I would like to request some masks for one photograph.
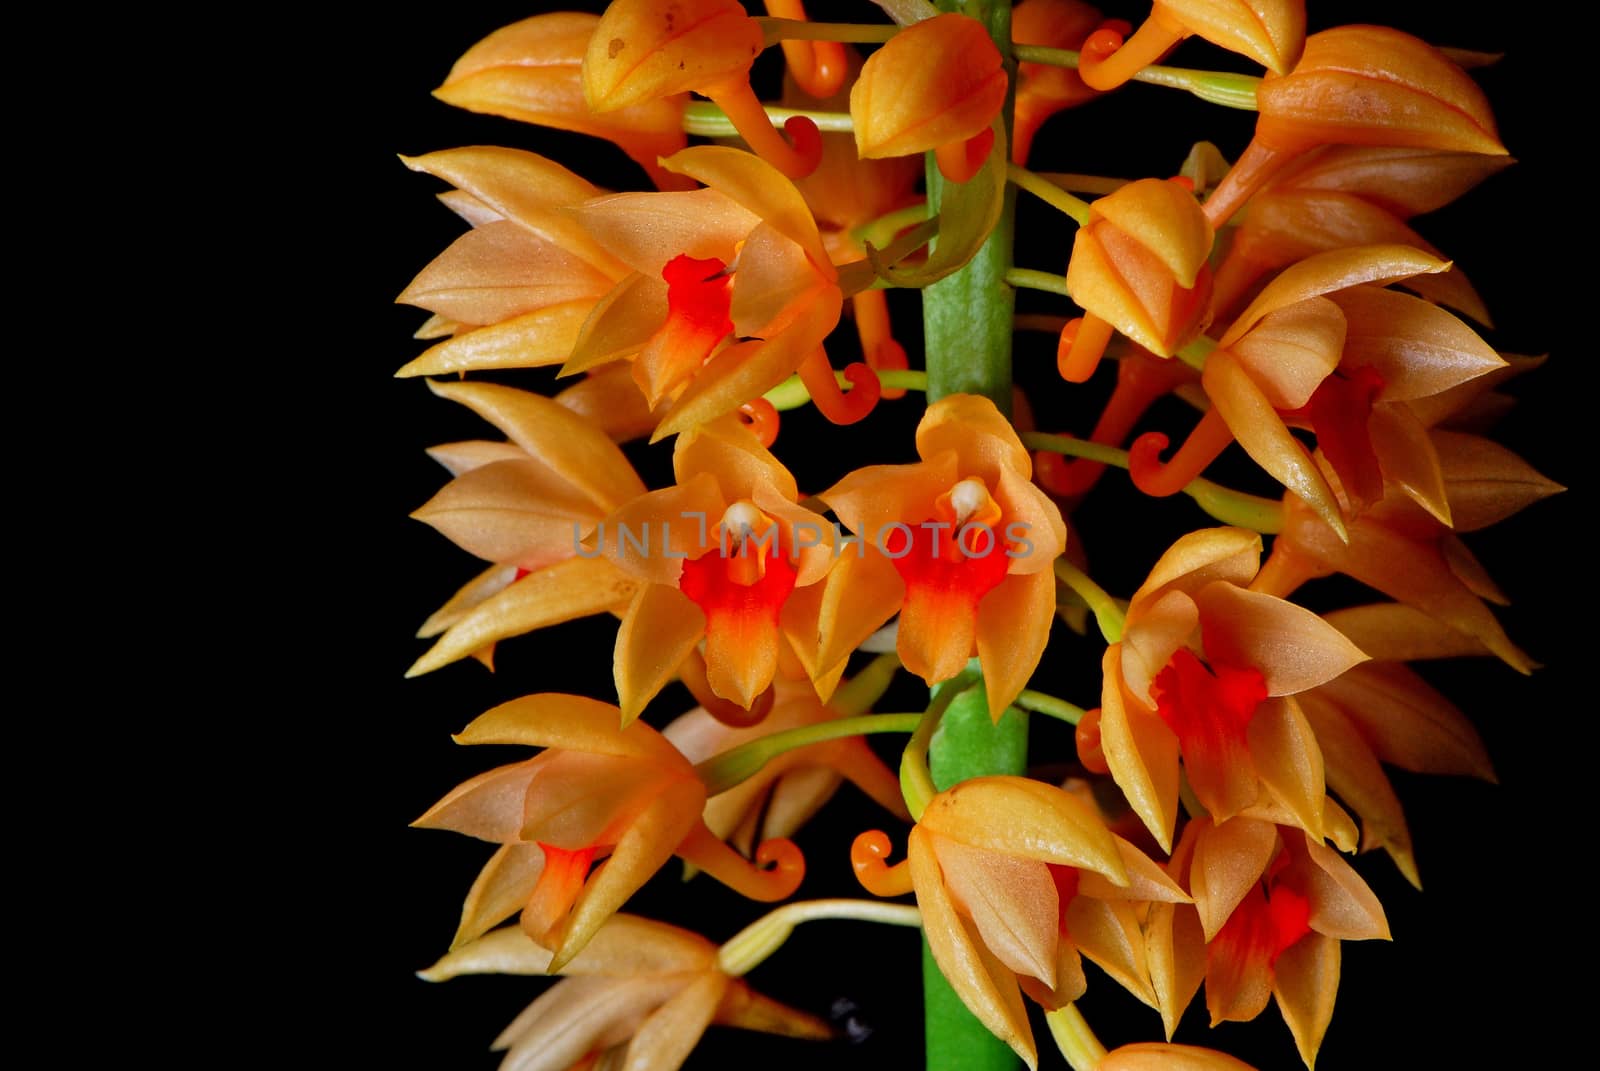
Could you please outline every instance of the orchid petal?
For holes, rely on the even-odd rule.
[[[629,1043],[622,1071],[676,1071],[688,1057],[713,1018],[732,979],[720,971],[705,971],[645,1018]]]
[[[597,298],[612,286],[610,278],[576,255],[506,220],[476,228],[459,237],[413,279],[395,301],[420,307],[463,324],[478,325],[492,324],[548,306]]]
[[[444,829],[496,843],[507,844],[517,840],[521,830],[524,801],[529,785],[538,769],[536,758],[497,768],[479,775],[459,785],[411,824],[418,828]]]
[[[1056,595],[1054,574],[1047,571],[1007,576],[979,602],[975,633],[976,646],[984,677],[988,707],[991,713],[1003,712],[1024,688],[1043,656],[1055,614]]]
[[[513,700],[498,706],[474,719],[454,740],[461,744],[512,744],[636,758],[651,758],[687,770],[686,760],[651,727],[641,724],[622,727],[616,706],[577,696],[557,693],[542,693]]]
[[[594,238],[631,268],[651,279],[659,279],[668,262],[681,254],[697,259],[713,259],[732,264],[737,246],[761,220],[750,211],[717,190],[696,190],[679,192],[640,192],[612,194],[585,201],[574,213]]]
[[[1337,939],[1312,932],[1283,951],[1274,965],[1273,992],[1280,1010],[1294,1038],[1298,1052],[1308,1068],[1312,1067],[1333,1013],[1340,974],[1341,948]]]
[[[944,879],[956,904],[971,918],[984,945],[998,960],[1020,975],[1030,975],[1049,985],[1054,985],[1058,928],[1058,900],[1056,887],[1044,863],[1006,853],[977,849],[945,836],[931,837]]]
[[[812,262],[814,269],[830,282],[836,278],[810,208],[792,181],[769,162],[751,153],[725,146],[703,145],[685,149],[662,161],[662,166],[673,172],[691,177],[731,199],[801,247]]]
[[[1103,678],[1101,728],[1101,745],[1109,769],[1132,807],[1164,850],[1170,852],[1177,811],[1179,747],[1177,737],[1161,718],[1147,708],[1126,703],[1122,688],[1119,644],[1107,648],[1102,665]]]
[[[1192,595],[1214,580],[1227,581],[1241,586],[1249,584],[1259,568],[1262,541],[1259,534],[1240,528],[1205,528],[1185,534],[1168,548],[1152,568],[1146,580],[1130,599],[1129,616],[1134,617],[1150,602],[1162,595],[1169,586]]]
[[[1267,700],[1258,709],[1248,729],[1249,749],[1258,775],[1268,789],[1281,799],[1294,817],[1296,825],[1319,838],[1324,835],[1323,806],[1326,792],[1324,762],[1316,734],[1295,700],[1287,697]]]
[[[700,608],[673,586],[652,583],[643,586],[630,605],[619,629],[614,655],[614,672],[623,722],[631,723],[655,695],[676,676],[679,666],[704,636],[707,620]]]
[[[453,480],[411,516],[428,524],[463,549],[490,562],[511,562],[530,570],[573,556],[581,540],[604,515],[595,505],[542,464],[526,458],[499,461],[473,469]]]
[[[1439,393],[1507,366],[1507,362],[1462,321],[1427,301],[1402,293],[1361,285],[1337,293],[1330,299],[1344,311],[1348,324],[1343,364],[1347,367],[1373,367],[1384,380],[1378,401],[1406,401]]]
[[[699,473],[708,473],[715,478],[725,500],[731,502],[754,497],[757,488],[765,484],[791,504],[799,499],[798,488],[790,472],[755,436],[732,419],[724,419],[684,433],[675,443],[673,457],[674,474],[678,482],[683,485]]]
[[[587,297],[579,300],[546,306],[500,322],[462,333],[430,348],[394,373],[399,378],[504,368],[528,368],[560,364],[568,359],[594,302]]]
[[[559,374],[564,377],[639,353],[664,325],[669,315],[668,286],[659,276],[648,276],[636,272],[625,277],[593,304],[573,343],[570,355]]]
[[[1381,905],[1369,887],[1338,853],[1307,835],[1305,846],[1311,865],[1305,870],[1306,895],[1310,901],[1310,925],[1317,932],[1340,940],[1390,939],[1390,931]]]
[[[1375,405],[1368,424],[1371,441],[1387,479],[1442,524],[1452,525],[1452,516],[1440,462],[1426,428],[1404,403]]]
[[[1323,615],[1324,621],[1337,628],[1358,647],[1377,662],[1401,662],[1488,654],[1488,650],[1477,640],[1406,604],[1385,602],[1346,608]]]
[[[1128,877],[1117,845],[1097,813],[1075,797],[1054,786],[1020,777],[991,776],[960,782],[936,796],[923,813],[920,824],[930,832],[975,848],[1099,872],[1118,885],[1127,883]]]
[[[1180,184],[1163,180],[1142,180],[1126,185],[1092,203],[1093,213],[1132,238],[1154,255],[1183,289],[1194,288],[1199,271],[1206,263],[1214,241],[1211,225],[1195,200],[1193,192]]]
[[[452,951],[476,939],[520,910],[531,896],[543,869],[544,854],[537,844],[506,843],[498,849],[477,876],[464,902],[459,923],[450,947]],[[532,944],[519,927],[509,927],[507,931]]]
[[[1250,892],[1256,888],[1278,844],[1278,831],[1271,823],[1243,817],[1201,827],[1196,839],[1189,880],[1206,941],[1211,942]]]
[[[1315,732],[1325,765],[1328,787],[1345,801],[1361,819],[1361,851],[1382,847],[1387,851],[1408,881],[1417,888],[1421,887],[1413,853],[1412,841],[1400,802],[1377,758],[1353,722],[1336,706],[1313,692],[1299,699],[1302,710]]]
[[[1314,297],[1267,312],[1253,328],[1230,347],[1229,352],[1260,388],[1274,409],[1297,410],[1306,404],[1322,381],[1339,365],[1346,334],[1346,319],[1339,306],[1325,298]]]
[[[1485,745],[1470,722],[1452,703],[1407,667],[1397,663],[1367,664],[1320,688],[1318,694],[1335,703],[1356,725],[1382,761],[1415,772],[1462,775],[1495,780]]]
[[[1119,901],[1105,901],[1080,894],[1067,905],[1065,921],[1067,933],[1079,952],[1106,971],[1109,976],[1135,997],[1152,1008],[1160,1007],[1150,983],[1144,938],[1133,903]]]
[[[1436,450],[1453,529],[1458,532],[1478,531],[1512,515],[1536,501],[1564,490],[1562,486],[1542,476],[1515,453],[1484,437],[1437,429],[1428,433]]]
[[[1367,660],[1367,656],[1338,631],[1314,613],[1278,597],[1256,592],[1225,582],[1213,582],[1196,594],[1207,658],[1236,667],[1253,667],[1263,672],[1268,696],[1292,695],[1335,678],[1353,666]]]
[[[512,565],[496,565],[480,574],[461,588],[438,610],[431,615],[417,631],[417,638],[426,639],[438,635],[459,621],[478,606],[507,588],[517,577],[518,569]]]

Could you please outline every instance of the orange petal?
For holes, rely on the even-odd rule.
[[[1196,910],[1190,905],[1156,903],[1151,905],[1146,927],[1146,953],[1152,985],[1166,1035],[1170,1038],[1205,977],[1206,959],[1205,940]]]
[[[1058,924],[1058,902],[1056,888],[1045,863],[1000,852],[976,849],[945,837],[931,836],[939,866],[955,903],[971,919],[988,951],[1014,972],[1036,978],[1048,986],[1055,983]]]
[[[612,284],[610,278],[579,257],[509,221],[496,221],[474,229],[459,237],[413,279],[395,301],[420,307],[463,324],[480,325],[496,323],[546,306],[600,297]]]
[[[1251,886],[1236,912],[1241,916],[1234,927],[1226,927],[1208,944],[1205,983],[1207,1007],[1213,1027],[1224,1021],[1249,1021],[1259,1015],[1271,999],[1272,972],[1257,920],[1263,921],[1267,911],[1265,896],[1259,883]]]
[[[452,951],[474,940],[521,909],[529,899],[543,869],[543,852],[536,844],[508,843],[498,849],[476,878],[465,900],[456,932],[450,946]],[[506,932],[516,934],[523,941],[536,948],[519,927],[509,927]]]
[[[481,601],[451,624],[435,645],[407,670],[406,677],[414,677],[438,669],[498,641],[556,624],[624,606],[637,590],[638,583],[609,561],[572,558],[537,570]]]
[[[734,275],[730,311],[736,335],[744,337],[767,337],[794,296],[815,284],[820,276],[803,249],[767,223],[761,223],[750,232],[739,252],[738,267]]]
[[[1506,156],[1492,156],[1471,152],[1453,152],[1406,147],[1359,145],[1329,145],[1309,155],[1281,175],[1274,188],[1323,189],[1355,194],[1404,219],[1441,209],[1514,161]]]
[[[705,634],[705,614],[673,585],[645,584],[630,605],[619,629],[614,656],[614,672],[623,722],[631,723],[655,695],[677,675],[678,666]]]
[[[1312,1067],[1333,1013],[1340,974],[1340,941],[1318,933],[1310,933],[1280,954],[1274,966],[1273,993],[1301,1057],[1308,1069]]]
[[[1041,659],[1047,643],[1056,608],[1055,577],[1048,571],[1008,576],[979,603],[975,634],[977,650],[984,676],[988,707],[991,713],[1003,712],[1024,688]]]
[[[1268,699],[1259,707],[1248,729],[1250,753],[1258,775],[1267,788],[1280,799],[1294,817],[1294,823],[1320,839],[1324,834],[1325,769],[1317,737],[1294,698]]]
[[[598,544],[593,554],[603,554],[619,568],[648,583],[677,587],[684,561],[717,544],[717,527],[728,504],[712,474],[696,473],[681,483],[632,498],[605,518],[596,535]]]
[[[1452,516],[1440,462],[1426,428],[1405,403],[1374,405],[1368,424],[1370,439],[1387,481],[1397,487],[1442,524],[1451,526]]]
[[[1229,348],[1269,312],[1309,298],[1329,294],[1363,284],[1381,285],[1409,278],[1417,274],[1443,272],[1449,268],[1448,261],[1406,245],[1371,245],[1320,253],[1289,267],[1272,280],[1237,319],[1219,341],[1220,347]]]
[[[1399,662],[1488,654],[1487,649],[1475,639],[1450,627],[1414,608],[1401,603],[1376,603],[1334,611],[1322,616],[1327,623],[1337,628],[1360,649],[1376,661]]]
[[[419,828],[446,829],[484,840],[505,844],[519,840],[525,796],[538,767],[534,758],[520,763],[499,767],[471,779],[458,786],[411,824]]]
[[[956,454],[947,450],[919,463],[904,465],[874,465],[857,469],[817,496],[829,506],[844,526],[877,548],[887,536],[886,527],[895,522],[915,524],[933,516],[935,503],[959,478]]]
[[[662,166],[676,173],[689,176],[728,197],[803,249],[817,272],[830,282],[836,278],[810,208],[792,181],[769,162],[751,153],[726,146],[701,145],[683,150],[662,162]]]
[[[1161,0],[1157,7],[1164,17],[1174,20],[1190,32],[1212,43],[1249,58],[1279,74],[1287,73],[1299,58],[1305,37],[1305,6],[1302,0]]]
[[[1256,1071],[1252,1066],[1219,1051],[1193,1046],[1156,1042],[1143,1042],[1124,1045],[1110,1051],[1096,1066],[1096,1071]]]
[[[1164,869],[1127,840],[1113,835],[1129,879],[1128,886],[1119,887],[1092,871],[1080,872],[1078,890],[1080,895],[1103,900],[1124,900],[1138,902],[1191,902],[1191,898]]]
[[[628,367],[619,363],[609,368],[597,370],[554,396],[554,400],[602,430],[612,441],[625,442],[647,435],[654,425],[654,418]]]
[[[422,375],[436,375],[503,368],[527,368],[561,364],[571,356],[582,328],[595,302],[586,296],[580,300],[551,305],[455,336],[430,348],[394,373],[401,378]]]
[[[1214,582],[1196,594],[1208,658],[1234,666],[1258,668],[1265,677],[1269,696],[1290,695],[1328,681],[1368,658],[1343,635],[1312,612],[1277,597],[1256,592],[1225,582]]]
[[[626,1061],[621,1066],[623,1071],[676,1071],[688,1057],[711,1022],[732,979],[720,971],[706,971],[691,981],[681,990],[649,1014],[639,1026],[628,1046]]]
[[[1443,430],[1434,430],[1429,433],[1436,451],[1454,530],[1458,532],[1476,531],[1511,516],[1532,503],[1564,490],[1561,485],[1545,478],[1514,453],[1484,437]]]
[[[659,279],[668,262],[680,255],[732,263],[737,245],[761,220],[737,202],[714,189],[677,192],[618,193],[585,201],[574,213],[590,235],[622,261],[650,279]]]
[[[1301,444],[1290,433],[1268,398],[1226,350],[1218,349],[1208,359],[1201,377],[1206,393],[1243,448],[1260,466],[1313,509],[1334,531],[1342,531],[1344,526],[1338,502],[1321,471]]]
[[[1124,631],[1120,666],[1124,684],[1136,700],[1147,705],[1153,704],[1150,685],[1168,664],[1175,653],[1193,640],[1199,623],[1199,610],[1193,599],[1183,591],[1169,589],[1157,601],[1142,603],[1138,617]]]
[[[829,1040],[835,1037],[835,1031],[824,1021],[763,996],[738,979],[734,979],[725,995],[714,1022],[747,1030],[759,1031],[789,1037],[816,1040]]]
[[[1323,143],[1394,145],[1504,155],[1487,99],[1470,77],[1438,50],[1410,35],[1383,26],[1355,25],[1338,27],[1308,36],[1300,61],[1289,75],[1265,77],[1256,94],[1261,116],[1256,132],[1275,145],[1305,147]]]
[[[965,15],[941,14],[905,27],[866,61],[849,97],[858,154],[864,158],[903,156],[927,151],[950,142],[963,141],[987,129],[1005,101],[1007,79],[1000,54],[982,23]]]
[[[1151,569],[1149,576],[1130,599],[1129,618],[1134,620],[1146,605],[1161,597],[1169,588],[1193,594],[1216,579],[1247,586],[1259,568],[1262,543],[1260,535],[1241,528],[1220,527],[1193,531],[1177,539]]]
[[[818,652],[816,664],[825,669],[840,663],[897,612],[905,594],[904,582],[890,560],[875,548],[869,549],[859,542],[842,548],[826,580],[815,625],[814,637]]]
[[[439,531],[463,549],[490,562],[511,562],[529,571],[572,556],[603,515],[596,505],[543,465],[525,457],[517,460],[496,461],[460,475],[411,515]]]
[[[442,607],[431,615],[417,631],[417,638],[430,638],[439,634],[458,622],[479,605],[501,592],[516,579],[518,571],[514,565],[497,565],[483,572],[456,592]]]
[[[993,496],[1005,519],[1005,530],[997,534],[1018,545],[1013,550],[1009,572],[1013,574],[1049,573],[1053,562],[1064,552],[1067,541],[1067,530],[1059,509],[1041,489],[1027,479],[1027,470],[1002,469],[993,490]]]
[[[1115,841],[1096,812],[1072,795],[1046,783],[1010,776],[986,776],[962,782],[938,794],[925,810],[918,827],[974,848],[1015,855],[1034,860],[1096,871],[1120,886],[1128,877]]]
[[[1299,409],[1307,403],[1319,385],[1339,365],[1345,342],[1346,322],[1340,307],[1320,296],[1269,311],[1253,328],[1230,347],[1229,351],[1258,386],[1274,408],[1282,410]]]
[[[1373,752],[1352,721],[1336,707],[1313,692],[1300,698],[1300,707],[1315,732],[1325,765],[1327,784],[1361,818],[1361,848],[1363,852],[1382,847],[1389,853],[1404,876],[1417,888],[1421,887],[1414,858],[1411,838],[1400,802]]]
[[[669,95],[702,88],[732,77],[747,78],[751,64],[764,47],[761,28],[735,0],[681,0],[666,10],[652,0],[619,0],[609,5],[592,34],[583,63],[584,93],[593,111],[604,113]]]
[[[1311,904],[1310,924],[1316,932],[1341,940],[1390,939],[1389,928],[1381,905],[1369,887],[1339,854],[1307,835],[1305,846],[1311,865],[1305,869],[1306,894]]]
[[[620,1035],[625,1038],[642,1016],[683,987],[683,975],[652,975],[628,978],[581,977],[565,979],[550,987],[506,1028],[491,1046],[491,1050],[506,1050],[505,1065],[528,1071],[592,1071],[593,1065],[585,1066],[586,1057]]]
[[[1160,179],[1143,179],[1125,185],[1092,203],[1092,212],[1126,234],[1154,255],[1182,288],[1194,288],[1198,274],[1210,255],[1214,238],[1212,228],[1190,190],[1180,184]]]
[[[572,375],[638,353],[664,325],[669,314],[668,286],[660,277],[634,273],[625,277],[614,287],[593,304],[573,343],[572,350],[559,375]],[[635,385],[634,393],[643,397]]]
[[[908,859],[928,946],[942,973],[965,1005],[991,1033],[1007,1043],[1032,1069],[1037,1066],[1036,1048],[1014,976],[985,952],[957,911],[942,875],[932,839],[922,825],[913,826],[908,839]]]
[[[1494,780],[1493,770],[1483,742],[1469,720],[1452,703],[1403,664],[1394,663],[1363,665],[1319,689],[1317,694],[1329,700],[1356,723],[1362,735],[1382,761],[1415,772],[1462,775]]]
[[[654,758],[669,765],[687,770],[687,764],[680,754],[653,729],[644,724],[622,726],[616,706],[573,695],[541,693],[503,703],[475,719],[452,739],[461,744],[507,744],[558,749],[637,758]]]
[[[1144,937],[1133,903],[1109,902],[1081,894],[1068,903],[1065,921],[1070,940],[1083,955],[1102,968],[1115,981],[1142,1002],[1154,1008],[1160,1007],[1150,984]]]
[[[1111,773],[1132,807],[1164,850],[1170,852],[1177,811],[1179,746],[1176,735],[1153,711],[1126,701],[1122,689],[1119,644],[1108,648],[1102,664],[1103,684],[1100,727],[1102,750]]]
[[[601,506],[611,508],[644,493],[645,486],[619,448],[599,430],[568,409],[543,396],[495,384],[475,382],[441,383],[429,380],[429,387],[436,395],[460,402],[500,429],[511,439]]]
[[[799,494],[794,478],[786,467],[747,430],[731,419],[701,426],[680,436],[674,445],[673,462],[675,477],[681,485],[701,473],[707,473],[715,478],[726,502],[753,498],[758,487],[767,485],[790,504],[798,500]]]
[[[1234,818],[1219,824],[1208,823],[1200,827],[1195,844],[1189,880],[1206,941],[1211,942],[1249,893],[1256,888],[1278,845],[1278,830],[1269,823],[1248,818]]]
[[[1369,366],[1376,370],[1385,382],[1378,401],[1404,401],[1436,394],[1507,366],[1507,362],[1459,319],[1420,298],[1363,285],[1335,294],[1332,299],[1346,314],[1348,326],[1343,364],[1349,368]]]

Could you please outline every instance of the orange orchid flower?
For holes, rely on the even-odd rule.
[[[1410,35],[1386,27],[1357,25],[1339,27],[1308,36],[1299,62],[1287,75],[1268,73],[1257,90],[1259,117],[1251,144],[1207,200],[1204,209],[1213,226],[1220,227],[1269,179],[1292,159],[1323,144],[1396,146],[1505,156],[1485,94],[1466,73],[1439,50]]]
[[[1486,749],[1471,722],[1452,703],[1404,664],[1405,660],[1489,654],[1480,643],[1403,604],[1381,603],[1333,612],[1324,618],[1374,659],[1296,698],[1317,736],[1329,787],[1361,820],[1360,852],[1383,848],[1410,883],[1421,889],[1411,838],[1401,804],[1381,765],[1385,763],[1414,772],[1476,777],[1493,783],[1496,779]]]
[[[425,268],[396,300],[436,313],[422,334],[427,337],[448,336],[397,372],[400,377],[558,364],[569,357],[584,322],[596,303],[628,270],[570,217],[572,208],[600,193],[595,186],[552,161],[529,152],[493,147],[468,147],[402,159],[411,170],[433,174],[457,187],[440,198],[473,227]]]
[[[1096,1071],[1256,1071],[1251,1065],[1224,1053],[1203,1047],[1157,1042],[1139,1042],[1117,1047],[1106,1054],[1096,1066]]]
[[[857,72],[849,69],[852,50],[837,41],[783,40],[780,44],[785,57],[786,73],[808,97],[819,100],[835,97]],[[769,16],[805,22],[807,17],[802,0],[763,0]]]
[[[852,863],[862,884],[877,896],[915,892],[928,944],[939,967],[970,1011],[1033,1068],[1038,1056],[1022,1001],[1023,991],[1050,1009],[1080,997],[1087,986],[1079,955],[1087,956],[1143,1000],[1151,1001],[1134,901],[1189,901],[1187,895],[1139,850],[1109,832],[1094,809],[1056,787],[1019,777],[991,776],[966,780],[936,795],[909,834],[906,860],[890,868],[884,865],[890,842],[882,832],[863,833],[852,848]]]
[[[522,929],[536,942],[554,952],[549,969],[558,971],[578,954],[611,916],[674,854],[752,899],[771,901],[790,896],[803,877],[804,861],[795,845],[785,840],[766,841],[757,849],[754,866],[716,837],[701,817],[707,792],[690,762],[656,731],[639,721],[623,725],[617,707],[585,698],[549,693],[513,700],[478,717],[455,738],[458,743],[533,746],[546,749],[532,759],[491,770],[457,787],[414,823],[417,827],[448,829],[502,845],[469,893],[457,944],[520,910]],[[602,858],[606,863],[590,874],[590,867]]]
[[[765,46],[761,27],[736,0],[612,0],[592,35],[582,65],[583,90],[592,110],[604,114],[691,91],[712,99],[728,116],[747,143],[774,168],[795,179],[815,169],[821,149],[816,123],[806,117],[792,117],[784,128],[795,144],[791,145],[776,132],[750,85],[750,68]]]
[[[1158,60],[1191,34],[1252,59],[1281,76],[1294,66],[1305,44],[1305,0],[1155,0],[1150,16],[1125,43],[1121,32],[1113,28],[1098,29],[1083,45],[1079,69],[1084,82],[1102,92],[1123,85],[1142,68]]]
[[[1130,475],[1143,492],[1160,495],[1177,493],[1236,438],[1253,459],[1339,530],[1347,517],[1319,467],[1288,431],[1289,422],[1311,428],[1356,511],[1382,496],[1385,473],[1418,503],[1445,523],[1451,519],[1438,463],[1424,425],[1408,403],[1449,390],[1506,363],[1464,323],[1422,299],[1378,288],[1383,284],[1446,269],[1448,263],[1407,246],[1372,246],[1320,253],[1284,271],[1246,308],[1207,358],[1200,382],[1212,406],[1169,463],[1158,459],[1168,440],[1160,432],[1142,435],[1130,449]]]
[[[1153,904],[1148,925],[1152,977],[1169,1037],[1203,979],[1211,1023],[1252,1020],[1275,998],[1307,1068],[1312,1067],[1333,1011],[1340,970],[1340,941],[1391,938],[1383,909],[1370,889],[1338,853],[1304,830],[1243,817],[1217,824],[1208,818],[1196,818],[1187,825],[1167,869],[1193,893],[1194,904]]]
[[[682,122],[687,93],[665,95],[602,113],[591,110],[584,94],[583,61],[601,17],[590,13],[556,12],[530,17],[496,31],[464,53],[434,95],[447,103],[472,111],[595,136],[611,141],[646,170],[660,188],[679,188],[684,180],[657,166],[657,157],[672,154],[687,144]]]
[[[834,1034],[825,1022],[763,996],[718,968],[718,947],[697,934],[652,920],[620,913],[605,921],[585,948],[560,969],[564,976],[530,1005],[496,1039],[491,1049],[506,1051],[504,1067],[528,1071],[592,1070],[610,1059],[637,1071],[677,1071],[709,1025],[718,1024],[823,1041]],[[516,928],[504,928],[453,951],[419,974],[428,982],[484,973],[543,976],[554,973],[551,954]]]
[[[758,841],[790,837],[826,803],[846,778],[881,806],[903,820],[910,820],[897,778],[858,735],[790,750],[768,762],[760,772],[708,801],[703,819],[712,832],[748,855]],[[825,723],[843,716],[819,700],[809,683],[778,677],[774,682],[776,697],[771,710],[758,725],[731,727],[700,707],[671,721],[661,733],[692,762],[699,762],[735,747],[777,732]]]
[[[782,643],[779,620],[792,593],[822,580],[834,557],[832,533],[818,515],[797,504],[800,496],[792,474],[731,416],[680,435],[674,450],[675,486],[643,495],[610,514],[598,530],[596,555],[604,554],[641,584],[619,629],[615,657],[616,684],[625,721],[632,721],[704,639],[706,676],[711,693],[748,710],[773,682]]]
[[[470,441],[443,445],[429,452],[456,477],[412,516],[428,523],[465,550],[494,563],[426,621],[418,637],[440,639],[407,673],[418,676],[472,654],[487,662],[497,641],[554,624],[623,607],[633,597],[638,584],[609,561],[578,558],[579,545],[611,511],[645,492],[645,486],[617,446],[603,432],[556,400],[497,384],[428,382],[434,393],[467,406],[506,435],[508,442]]]
[[[1180,761],[1198,800],[1220,824],[1252,810],[1279,813],[1319,838],[1324,834],[1325,790],[1322,763],[1313,732],[1292,696],[1334,678],[1367,656],[1311,611],[1249,589],[1260,564],[1261,536],[1238,528],[1216,528],[1191,533],[1174,542],[1130,601],[1122,638],[1107,649],[1103,662],[1100,744],[1110,773],[1164,850],[1170,848],[1177,816]]]
[[[1014,124],[1011,139],[1012,161],[1024,165],[1037,131],[1047,119],[1060,111],[1077,106],[1095,98],[1099,92],[1086,85],[1075,69],[1048,64],[1021,61],[1018,66]],[[1014,6],[1012,12],[1012,35],[1014,43],[1070,50],[1078,50],[1091,33],[1106,23],[1100,11],[1083,0],[1024,0]],[[1125,32],[1131,28],[1125,23],[1113,23]]]
[[[587,232],[633,270],[603,297],[581,329],[564,375],[631,357],[635,377],[652,408],[663,409],[653,439],[680,432],[739,409],[798,370],[821,411],[838,424],[862,419],[879,398],[878,377],[862,362],[844,369],[854,389],[843,394],[821,344],[839,320],[844,295],[813,215],[795,185],[757,156],[727,146],[698,146],[661,161],[664,167],[704,182],[707,188],[689,192],[617,194],[588,200],[575,211]]]
[[[815,611],[814,650],[819,671],[838,666],[872,632],[899,610],[897,649],[905,667],[931,684],[959,674],[975,651],[983,667],[990,713],[998,719],[1038,665],[1055,612],[1055,581],[1050,567],[1066,546],[1066,527],[1056,506],[1030,480],[1032,460],[1010,424],[986,397],[956,394],[929,405],[915,436],[920,463],[861,468],[819,495],[861,543],[842,549]]]
[[[1515,161],[1508,157],[1401,147],[1334,145],[1312,151],[1291,164],[1252,199],[1216,271],[1215,303],[1219,316],[1232,313],[1262,277],[1321,251],[1377,244],[1404,244],[1444,258],[1439,252],[1404,222],[1413,216],[1440,208]],[[1404,284],[1428,300],[1457,309],[1485,325],[1492,326],[1487,307],[1458,267],[1442,273],[1415,276]]]
[[[1085,310],[1085,316],[1063,331],[1058,357],[1060,374],[1070,382],[1084,382],[1092,375],[1114,330],[1122,332],[1156,356],[1169,357],[1200,334],[1210,322],[1211,269],[1208,262],[1214,234],[1190,188],[1180,180],[1143,179],[1127,185],[1091,203],[1089,222],[1077,230],[1066,278],[1073,300]]]
[[[993,125],[1004,103],[1008,82],[1000,53],[982,22],[962,14],[946,13],[906,26],[867,60],[850,93],[850,108],[858,153],[864,159],[912,155],[934,150],[940,172],[951,182],[965,183],[978,173],[994,144]]]

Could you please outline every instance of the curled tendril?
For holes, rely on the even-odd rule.
[[[1166,434],[1155,432],[1146,433],[1134,441],[1129,451],[1129,473],[1136,486],[1146,495],[1162,497],[1177,493],[1199,476],[1206,466],[1216,459],[1233,440],[1233,435],[1220,413],[1214,408],[1207,412],[1169,462],[1162,462],[1160,456],[1170,443]]]
[[[780,426],[780,415],[771,402],[763,397],[757,397],[741,405],[738,412],[742,424],[755,435],[764,447],[770,448],[776,440]]]
[[[912,890],[909,866],[905,860],[891,867],[884,861],[893,849],[889,837],[879,829],[860,833],[851,846],[851,864],[858,881],[872,895],[885,897],[902,895]]]

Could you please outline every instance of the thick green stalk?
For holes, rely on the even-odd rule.
[[[1012,264],[1016,188],[1007,185],[1001,220],[972,261],[953,274],[922,290],[929,403],[954,392],[986,395],[1006,416],[1011,414],[1012,384],[1011,362],[1015,290],[1004,280]],[[930,749],[930,766],[938,789],[975,776],[1023,773],[1026,764],[1027,716],[1012,709],[996,724],[992,724],[981,687],[961,696],[946,713]],[[1011,1071],[1021,1065],[1017,1057],[967,1010],[941,973],[923,940],[923,958],[926,1058],[927,1071]],[[1011,57],[1011,0],[937,0],[940,9],[965,13],[982,21],[1002,52],[1014,87],[1015,65]],[[945,183],[929,153],[926,178],[930,208],[936,211]],[[1009,93],[1005,108],[1005,128],[1009,136],[1014,98]]]

